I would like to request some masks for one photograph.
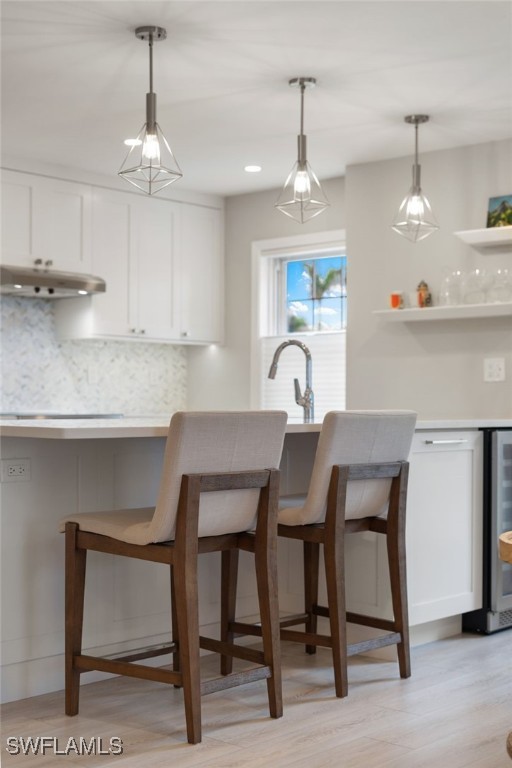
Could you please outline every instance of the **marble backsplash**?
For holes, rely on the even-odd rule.
[[[139,342],[86,340],[58,342],[56,338],[54,325],[53,302],[44,300],[1,297],[1,380],[0,411],[45,412],[114,412],[129,415],[147,415],[168,413],[186,407],[187,361],[185,347]]]

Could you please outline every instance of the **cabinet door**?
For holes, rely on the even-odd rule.
[[[167,201],[150,198],[137,200],[131,225],[133,266],[130,276],[130,292],[134,299],[137,335],[153,339],[170,340],[179,338],[179,265],[177,257],[177,239],[179,235],[179,223],[176,205]]]
[[[106,280],[106,290],[105,294],[55,301],[54,311],[57,337],[61,340],[84,338],[134,338],[136,327],[136,308],[131,289],[132,225],[134,214],[133,207],[138,202],[133,195],[95,188],[92,194],[92,272]]]
[[[92,271],[106,280],[106,293],[91,297],[93,320],[91,330],[94,335],[125,336],[131,333],[136,323],[135,311],[130,298],[130,266],[131,224],[133,216],[133,196],[105,190],[94,190],[93,195],[92,220],[93,225],[92,246]]]
[[[223,279],[222,211],[191,205],[182,205],[180,264],[181,269],[180,292],[182,302],[181,323],[180,333],[183,340],[199,342],[221,342],[223,338],[223,318],[224,314]]]
[[[440,432],[419,432],[415,434],[410,459],[410,470],[407,512],[407,562],[410,623],[417,624],[455,615],[482,607],[482,472],[483,462],[482,433],[476,431]]]
[[[2,263],[30,267],[39,259],[41,268],[50,267],[55,270],[87,273],[91,272],[91,188],[86,185],[12,171],[2,171]]]
[[[34,188],[36,178],[28,174],[2,170],[1,182],[2,201],[1,210],[1,239],[2,247],[1,256],[3,264],[27,267],[33,266],[35,260],[38,256],[34,239],[32,216],[36,192]]]
[[[33,231],[38,255],[44,262],[51,261],[52,268],[56,270],[87,273],[91,272],[91,188],[87,185],[55,179],[40,178],[35,186],[35,194],[33,210]]]

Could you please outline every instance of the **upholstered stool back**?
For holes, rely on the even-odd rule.
[[[407,460],[409,453],[417,414],[410,411],[333,411],[326,414],[320,435],[308,493],[302,504],[284,508],[280,511],[279,522],[285,525],[304,525],[323,522],[325,518],[328,491],[333,465],[374,464]],[[352,481],[348,483],[345,519],[353,519],[384,515],[387,508],[391,479],[371,479],[362,481]]]

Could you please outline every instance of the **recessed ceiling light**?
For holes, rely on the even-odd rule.
[[[244,170],[249,173],[257,173],[261,171],[262,167],[258,165],[248,165],[244,167]]]
[[[134,139],[128,139],[124,140],[124,144],[131,147],[134,146],[138,146],[143,143],[141,139],[136,138]]]

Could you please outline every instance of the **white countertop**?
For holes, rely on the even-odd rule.
[[[88,439],[166,437],[171,416],[143,416],[108,419],[86,419],[4,420],[0,422],[0,437],[12,437],[58,439]],[[438,419],[417,421],[416,431],[435,430],[451,430],[493,428],[512,428],[512,418],[510,419]],[[320,432],[321,423],[310,424],[296,423],[289,423],[286,430],[287,434],[314,432]]]

